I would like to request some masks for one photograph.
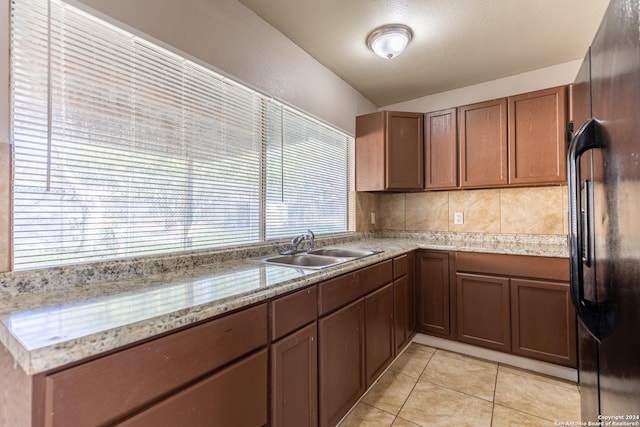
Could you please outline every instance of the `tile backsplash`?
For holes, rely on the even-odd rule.
[[[416,193],[358,193],[357,217],[358,221],[357,231],[391,230],[398,231],[424,231],[503,234],[568,235],[567,222],[567,186],[551,186],[549,187],[535,187],[449,191],[436,191]],[[462,212],[464,219],[463,224],[454,224],[454,216],[455,212]],[[376,225],[370,225],[370,212],[376,212]]]

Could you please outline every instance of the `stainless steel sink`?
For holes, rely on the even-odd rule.
[[[281,265],[304,268],[319,269],[339,264],[348,260],[332,256],[326,256],[303,254],[296,254],[294,255],[279,255],[263,258],[260,261],[271,264]]]
[[[382,252],[381,251],[343,248],[320,248],[297,254],[274,255],[251,260],[273,265],[310,269],[321,269],[337,265]]]
[[[345,258],[360,258],[379,253],[379,251],[357,249],[339,248],[321,248],[308,251],[307,254],[317,255],[338,257]]]

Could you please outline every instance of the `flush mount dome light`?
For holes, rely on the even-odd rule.
[[[389,24],[377,28],[370,33],[367,38],[367,44],[374,53],[382,58],[391,59],[401,54],[404,50],[412,38],[413,34],[411,29],[407,26],[402,24]]]

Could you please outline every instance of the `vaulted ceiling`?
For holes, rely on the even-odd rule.
[[[582,58],[596,31],[609,1],[605,0],[267,0],[238,0],[356,89],[379,107]],[[366,44],[366,37],[375,28],[386,23],[404,23],[412,28],[414,36],[406,51],[392,61],[374,56]]]

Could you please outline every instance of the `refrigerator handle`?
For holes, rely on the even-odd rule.
[[[584,247],[586,242],[590,240],[584,219],[589,214],[583,215],[582,210],[589,208],[590,203],[585,203],[586,206],[581,206],[580,179],[580,157],[586,152],[592,149],[601,148],[600,139],[597,134],[597,121],[591,118],[576,132],[571,141],[568,150],[567,162],[569,199],[569,235],[570,269],[571,278],[570,287],[571,298],[577,314],[591,334],[598,340],[603,338],[599,325],[600,317],[600,311],[597,303],[584,298],[583,256],[587,255],[585,249],[590,251],[590,247]],[[591,259],[586,258],[590,264]],[[587,188],[587,192],[591,189]]]

